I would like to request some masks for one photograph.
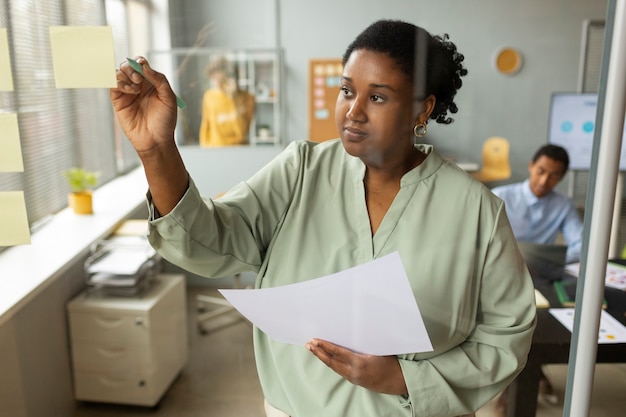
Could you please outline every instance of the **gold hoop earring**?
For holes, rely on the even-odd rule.
[[[414,130],[413,130],[415,137],[419,137],[420,138],[425,136],[427,132],[427,124],[424,122],[419,122],[414,126]]]

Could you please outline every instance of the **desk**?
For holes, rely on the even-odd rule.
[[[480,167],[479,164],[472,162],[455,161],[456,164],[462,169],[467,172],[475,172],[479,171]]]
[[[547,309],[537,309],[537,325],[534,335],[527,365],[510,386],[508,390],[508,417],[532,417],[536,415],[539,382],[542,364],[568,364],[571,334]],[[626,362],[626,344],[598,344],[596,363],[621,363]],[[608,307],[607,311],[624,324],[626,324],[626,318],[624,314],[626,307],[626,294],[620,294],[611,289],[607,289],[606,294]],[[536,288],[544,294],[552,306],[559,306],[553,286],[549,283],[534,280]]]
[[[445,160],[455,164],[460,168],[465,171],[469,173],[476,172],[480,170],[480,166],[478,163],[466,160],[458,160],[457,157],[451,155],[447,156],[444,155],[443,158]]]

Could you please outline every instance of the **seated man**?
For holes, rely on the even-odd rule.
[[[579,262],[582,243],[583,229],[583,224],[571,198],[564,194],[559,192],[554,189],[566,174],[569,166],[569,156],[565,149],[557,145],[549,144],[541,147],[535,154],[529,164],[529,178],[522,182],[496,187],[491,191],[505,201],[505,208],[515,235],[518,241],[551,244],[556,243],[557,236],[561,234],[567,246],[566,263]],[[550,381],[542,374],[540,382],[540,398],[545,399],[551,402],[557,402]],[[506,414],[506,389],[498,401],[498,412]]]
[[[566,264],[579,261],[582,243],[583,224],[571,198],[559,192],[554,189],[565,175],[569,166],[569,157],[565,149],[557,145],[549,144],[541,147],[535,154],[529,165],[529,178],[522,182],[493,188],[492,192],[504,200],[507,214],[516,237],[519,241],[549,244],[554,244],[560,232],[567,246]]]

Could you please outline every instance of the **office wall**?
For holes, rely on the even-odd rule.
[[[0,416],[31,417],[46,417],[69,416],[73,413],[74,405],[69,342],[65,309],[65,304],[84,287],[84,281],[82,265],[87,253],[77,258],[77,262],[50,279],[51,284],[47,286],[17,312],[11,319],[0,325]]]
[[[172,47],[191,47],[197,40],[197,36],[201,28],[210,25],[210,33],[204,40],[201,46],[208,47],[245,48],[271,48],[275,47],[276,29],[275,22],[276,0],[270,0],[197,0],[177,0],[170,2],[170,24],[172,43]]]
[[[18,311],[11,321],[14,326],[14,338],[19,354],[18,364],[23,395],[24,404],[26,412],[24,416],[70,416],[74,408],[71,361],[65,305],[69,300],[84,288],[83,260],[79,258],[76,263],[60,273],[57,279],[52,279],[52,283]]]
[[[429,141],[448,153],[463,159],[480,161],[480,149],[485,138],[495,135],[507,137],[510,141],[514,176],[521,179],[527,175],[527,164],[532,150],[546,141],[549,98],[552,91],[576,91],[583,21],[589,18],[604,18],[606,2],[595,0],[555,0],[548,2],[540,0],[507,1],[503,0],[477,0],[460,2],[455,0],[382,2],[368,0],[360,2],[317,2],[297,1],[282,1],[281,8],[283,16],[306,15],[307,19],[282,18],[283,45],[286,51],[288,74],[287,106],[290,110],[288,117],[288,132],[293,138],[303,137],[306,132],[306,103],[303,98],[306,75],[306,60],[312,56],[326,56],[340,54],[353,37],[368,23],[380,17],[401,18],[422,26],[435,34],[448,33],[463,54],[469,72],[457,97],[459,112],[451,126],[429,124]],[[511,46],[519,49],[524,57],[523,67],[517,75],[508,76],[497,73],[493,67],[493,53],[502,46]],[[306,37],[296,35],[305,33],[315,35]],[[294,88],[299,88],[303,94],[294,93]]]
[[[482,141],[493,135],[504,136],[511,141],[513,180],[525,179],[532,151],[546,141],[550,93],[557,91],[576,91],[577,85],[583,24],[585,19],[604,19],[607,5],[605,0],[469,0],[465,1],[451,0],[346,0],[342,1],[320,0],[314,2],[303,0],[263,0],[261,13],[255,0],[224,3],[218,0],[186,0],[181,2],[171,2],[170,7],[178,17],[192,15],[185,28],[188,43],[192,42],[201,23],[219,18],[219,33],[215,34],[213,46],[245,47],[274,45],[274,34],[263,19],[271,19],[273,8],[277,4],[280,41],[285,51],[286,123],[285,140],[305,139],[308,131],[307,65],[310,58],[324,58],[340,56],[347,45],[366,25],[379,18],[398,18],[418,24],[435,34],[448,33],[465,57],[469,73],[456,99],[460,110],[451,126],[429,126],[428,142],[436,145],[445,155],[480,162]],[[498,74],[492,65],[494,52],[504,45],[521,50],[524,60],[522,70],[515,77]],[[179,26],[172,26],[174,32]]]
[[[14,323],[10,322],[0,326],[0,415],[4,415],[16,417],[26,417],[26,404],[22,401],[23,395],[23,382],[21,376],[18,350],[16,341]]]

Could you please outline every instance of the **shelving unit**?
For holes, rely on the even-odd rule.
[[[267,144],[278,144],[281,131],[281,122],[279,76],[280,72],[279,68],[280,60],[277,54],[273,53],[255,53],[248,58],[248,72],[249,82],[252,88],[249,90],[254,94],[256,101],[256,108],[255,117],[250,125],[249,141],[250,145]]]

